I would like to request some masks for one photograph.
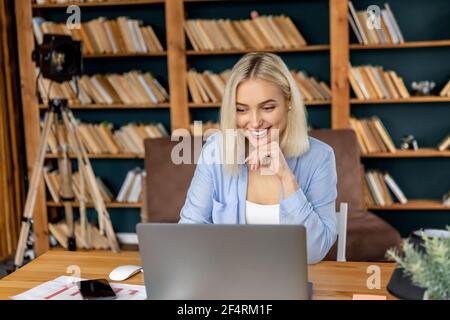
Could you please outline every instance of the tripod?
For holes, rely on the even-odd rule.
[[[66,99],[48,99],[48,110],[45,114],[41,138],[40,139],[37,158],[35,162],[26,199],[21,230],[14,262],[17,269],[23,264],[24,255],[32,224],[38,186],[43,172],[43,167],[51,126],[55,126],[57,142],[59,147],[58,164],[61,180],[61,186],[60,193],[64,208],[68,233],[67,248],[72,251],[76,250],[75,230],[72,204],[74,200],[74,193],[72,187],[72,169],[69,157],[69,147],[67,142],[71,140],[71,148],[75,154],[78,161],[81,188],[80,205],[80,218],[81,234],[80,239],[85,247],[90,248],[89,227],[86,212],[84,192],[85,184],[92,196],[95,209],[98,215],[100,233],[106,236],[110,249],[114,252],[119,252],[119,246],[105,204],[98,187],[94,173],[85,149],[81,141],[76,121]],[[62,126],[58,126],[58,119],[62,119]]]

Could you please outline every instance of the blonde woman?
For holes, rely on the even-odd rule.
[[[336,226],[335,203],[337,195],[336,185],[337,181],[334,152],[330,146],[318,140],[308,136],[305,109],[297,85],[285,63],[276,55],[269,53],[249,53],[241,58],[232,69],[230,77],[226,85],[221,108],[221,133],[214,134],[208,138],[203,148],[183,207],[180,214],[180,223],[251,224],[303,224],[307,230],[308,263],[317,263],[323,259],[336,240]]]

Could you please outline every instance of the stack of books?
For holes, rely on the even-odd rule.
[[[216,20],[198,19],[193,19],[185,21],[184,28],[188,38],[194,50],[229,50],[236,49],[240,50],[251,49],[281,49],[298,48],[306,45],[305,39],[290,18],[284,15],[276,16],[268,15],[270,16],[257,16],[251,19],[240,20],[220,19]]]
[[[406,204],[408,201],[403,192],[399,187],[390,174],[386,172],[384,173],[374,170],[369,170],[365,173],[364,188],[365,202],[367,206],[371,206],[375,205],[380,206],[387,206],[391,205],[395,202],[395,199],[402,204]],[[389,189],[391,192],[390,194]]]
[[[187,74],[188,89],[192,102],[197,103],[220,103],[222,99],[226,83],[228,81],[230,74],[230,70],[226,70],[219,74],[216,74],[210,71],[205,71],[200,73],[191,68]],[[299,89],[305,101],[316,101],[320,100],[325,101],[331,100],[331,90],[329,85],[312,77],[307,76],[306,72],[291,70],[292,75],[296,81]]]
[[[48,190],[51,197],[53,201],[58,203],[61,202],[60,192],[61,184],[60,185],[61,178],[59,173],[57,170],[53,170],[49,167],[44,167],[44,179]],[[96,181],[101,195],[104,202],[109,203],[113,201],[114,197],[112,193],[102,180],[98,177],[96,177]],[[74,172],[72,176],[72,188],[76,199],[80,202],[81,194],[81,185],[80,176],[78,172]],[[93,199],[85,180],[84,193],[85,203],[93,203]]]
[[[151,26],[141,26],[142,22],[124,17],[120,17],[115,20],[106,20],[103,16],[87,22],[80,23],[80,28],[75,28],[71,29],[67,28],[66,23],[56,23],[48,21],[41,17],[32,17],[34,35],[37,43],[42,44],[44,34],[50,33],[57,34],[70,35],[74,40],[83,41],[83,54],[116,54],[139,53],[155,53],[165,51]]]
[[[200,73],[192,69],[187,72],[187,81],[189,93],[191,97],[192,102],[197,103],[220,102],[223,96],[226,83],[229,78],[230,74],[230,70],[226,70],[219,74],[216,74],[210,71],[205,71]]]
[[[450,97],[450,79],[441,91],[440,94],[441,97]]]
[[[313,77],[308,77],[304,71],[291,71],[292,74],[297,83],[299,89],[303,97],[306,102],[310,101],[325,100],[331,100],[332,96],[330,87],[326,83],[322,81],[317,80]]]
[[[449,149],[450,147],[450,134],[449,134],[438,144],[437,148],[439,151],[443,151]]]
[[[148,138],[156,138],[167,137],[170,135],[161,123],[158,123],[153,125],[134,124],[130,124],[123,126],[118,130],[114,132],[114,137],[122,153],[144,154],[145,150],[144,145],[144,140]]]
[[[352,67],[350,64],[349,75],[349,80],[352,88],[357,98],[362,100],[371,99],[390,99],[409,98],[410,95],[404,83],[402,78],[397,75],[394,71],[384,71],[382,67],[378,66],[372,66],[368,65],[366,66]]]
[[[209,121],[205,122],[199,121],[194,121],[194,122],[190,124],[190,133],[194,136],[204,136],[206,137],[212,134],[218,130],[220,130],[220,124],[215,122]]]
[[[382,152],[389,152],[393,153],[397,151],[395,146],[388,132],[383,124],[379,118],[374,116],[370,119],[360,119],[350,118],[350,124],[351,128],[355,131],[360,148],[362,154],[366,154]]]
[[[105,75],[97,74],[90,76],[84,75],[78,80],[79,90],[79,96],[77,100],[75,81],[64,82],[60,84],[39,76],[38,87],[41,99],[45,103],[49,102],[47,98],[67,98],[70,105],[79,104],[83,105],[90,104],[103,104],[107,105],[118,104],[132,105],[147,104],[158,104],[169,100],[169,95],[166,90],[150,72],[131,71],[123,74],[107,74]],[[39,74],[39,69],[36,73]]]
[[[385,4],[385,8],[381,9],[380,16],[374,19],[368,14],[367,10],[356,11],[351,1],[349,1],[349,10],[348,17],[350,25],[356,36],[360,44],[395,44],[404,43],[404,38],[392,11],[388,3]]]
[[[116,198],[116,202],[129,203],[136,203],[142,201],[142,197],[143,183],[145,183],[145,171],[140,168],[136,168],[128,172],[124,181]]]
[[[90,154],[118,154],[125,153],[140,154],[144,153],[144,140],[148,138],[154,138],[167,137],[170,135],[161,123],[153,124],[128,124],[113,132],[113,127],[111,123],[104,122],[99,124],[83,123],[78,123],[78,130],[81,141],[86,150]],[[59,152],[55,132],[55,128],[52,128],[48,141],[48,152],[56,154]],[[73,140],[65,141],[66,136],[65,127],[60,127],[64,132],[60,145],[64,144],[73,145]]]

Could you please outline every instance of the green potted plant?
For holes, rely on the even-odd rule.
[[[395,249],[391,249],[387,251],[387,257],[397,263],[397,267],[403,269],[403,273],[411,279],[412,284],[424,289],[425,293],[423,299],[444,300],[450,300],[450,227],[447,227],[447,231],[442,230],[429,233],[425,232],[421,232],[421,244],[415,244],[409,239],[403,240],[403,246],[401,254]]]

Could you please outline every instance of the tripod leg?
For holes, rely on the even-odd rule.
[[[68,248],[71,252],[76,250],[76,245],[74,225],[73,210],[72,203],[74,200],[72,168],[72,164],[69,158],[68,153],[69,148],[68,143],[67,130],[61,125],[57,124],[57,135],[56,135],[60,153],[58,163],[61,180],[60,194],[64,207],[66,222],[68,230]]]
[[[74,140],[74,150],[79,161],[80,173],[83,174],[90,192],[92,196],[99,220],[100,231],[106,230],[106,235],[108,239],[110,247],[113,252],[119,252],[119,246],[104,202],[99,190],[93,170],[86,152],[78,134],[76,122],[70,110],[64,109],[62,113],[63,119]]]
[[[29,189],[26,200],[23,215],[23,221],[21,225],[21,230],[15,257],[15,265],[17,269],[23,264],[24,254],[26,247],[27,238],[28,238],[30,230],[31,221],[36,200],[37,191],[42,173],[43,166],[47,147],[48,138],[54,118],[55,114],[53,111],[48,111],[45,115],[43,128],[38,150],[38,155],[34,164],[32,176],[31,177]]]

